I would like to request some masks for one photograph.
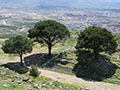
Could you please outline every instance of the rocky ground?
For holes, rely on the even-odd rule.
[[[30,74],[25,74],[23,75],[22,73],[22,75],[15,72],[7,68],[1,67],[0,68],[0,90],[78,90],[81,88],[73,85],[58,83],[60,82],[47,78],[46,78],[40,75],[38,78],[35,78],[31,76],[28,75]]]

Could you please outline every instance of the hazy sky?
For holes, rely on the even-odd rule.
[[[46,5],[47,6],[65,6],[69,7],[82,8],[120,8],[120,0],[0,0],[0,4],[6,5],[5,4],[7,5],[5,6],[10,5],[12,6],[17,5],[22,5],[31,7],[32,6],[37,7]]]

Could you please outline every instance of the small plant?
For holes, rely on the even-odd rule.
[[[39,72],[37,67],[35,66],[31,66],[30,73],[31,76],[38,77],[40,74],[40,72]]]

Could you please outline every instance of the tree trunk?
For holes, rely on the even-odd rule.
[[[51,56],[51,52],[52,48],[51,42],[48,46],[48,50],[49,56]]]
[[[21,53],[20,56],[21,66],[23,66],[23,62],[22,55]]]
[[[94,50],[94,57],[96,61],[98,58],[98,51],[96,50]]]

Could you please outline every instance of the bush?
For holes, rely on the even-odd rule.
[[[31,76],[38,77],[40,74],[40,72],[39,72],[37,67],[35,66],[31,66],[30,73]]]

